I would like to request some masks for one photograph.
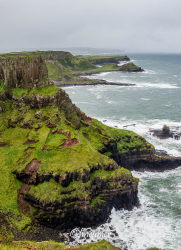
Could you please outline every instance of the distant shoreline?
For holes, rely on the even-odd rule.
[[[119,83],[105,82],[107,81],[103,82],[99,82],[95,83],[91,82],[83,83],[61,83],[57,81],[53,83],[58,87],[65,87],[80,86],[93,86],[102,85],[106,86],[104,85],[111,86],[135,86],[136,84],[123,83]]]

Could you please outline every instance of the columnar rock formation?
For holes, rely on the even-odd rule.
[[[45,63],[40,56],[18,56],[15,54],[10,55],[0,56],[0,80],[4,82],[5,87],[10,88],[31,88],[40,86],[44,86],[49,84],[48,77],[48,71]]]

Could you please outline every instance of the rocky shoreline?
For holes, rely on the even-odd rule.
[[[0,103],[0,148],[1,160],[0,181],[3,185],[3,189],[0,193],[0,199],[2,203],[0,207],[0,240],[5,241],[10,236],[14,239],[28,239],[28,231],[32,238],[42,240],[55,238],[51,235],[58,230],[69,231],[75,227],[90,227],[99,225],[107,221],[113,207],[117,209],[126,209],[130,210],[139,205],[138,192],[139,180],[133,176],[130,170],[143,171],[162,171],[175,168],[181,165],[181,157],[175,157],[158,154],[153,146],[142,137],[133,132],[109,127],[83,113],[79,108],[74,105],[64,90],[53,85],[48,77],[48,71],[45,63],[41,56],[31,55],[0,56],[0,80],[1,84]],[[42,227],[45,233],[37,236],[37,231]],[[100,84],[110,84],[102,80]],[[95,85],[96,81],[91,83]],[[47,227],[47,235],[45,232]]]
[[[77,82],[73,83],[62,83],[57,81],[53,83],[58,87],[65,87],[80,86],[95,86],[99,85],[112,86],[134,86],[137,84],[121,83],[116,83],[105,81],[103,81],[91,82],[91,80],[85,83],[75,83]]]

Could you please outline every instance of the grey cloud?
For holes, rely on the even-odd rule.
[[[181,10],[181,4],[180,0],[174,0],[170,1],[164,0],[0,0],[0,50],[13,50],[18,49],[43,48],[80,47],[115,48],[127,52],[176,52],[181,53],[181,48],[180,44],[181,38],[181,20],[180,16]]]

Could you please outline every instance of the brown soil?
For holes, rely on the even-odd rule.
[[[70,137],[70,131],[62,130],[60,130],[60,129],[56,131],[56,133],[66,135],[64,136]]]
[[[35,172],[36,173],[41,163],[39,162],[41,161],[39,161],[35,159],[31,161],[25,168],[25,173],[34,173]]]
[[[61,146],[61,148],[67,148],[75,146],[75,145],[79,144],[79,142],[76,138],[70,139],[72,138],[68,138]]]
[[[28,192],[30,189],[30,185],[26,184],[23,184],[19,190],[18,193],[18,204],[21,212],[25,213],[29,211],[30,207],[29,203],[24,199],[24,194]]]
[[[87,116],[85,116],[84,119],[85,122],[90,122],[94,120],[94,119]]]
[[[64,134],[67,138],[63,144],[62,143],[61,148],[67,148],[72,147],[80,143],[79,142],[76,138],[73,138],[72,140],[71,136],[70,131],[60,130],[55,131],[60,134]]]
[[[39,141],[33,140],[28,140],[23,144],[25,145],[34,144],[38,142]]]
[[[0,147],[3,147],[8,145],[8,143],[6,142],[0,142]]]
[[[30,206],[28,202],[24,199],[25,194],[29,191],[31,186],[28,184],[23,184],[20,189],[18,193],[18,202],[20,210],[20,211],[24,213],[29,211],[30,210]],[[24,171],[25,173],[30,175],[30,177],[28,183],[32,183],[32,181],[36,178],[36,174],[39,167],[41,163],[38,160],[34,159],[26,166]]]

